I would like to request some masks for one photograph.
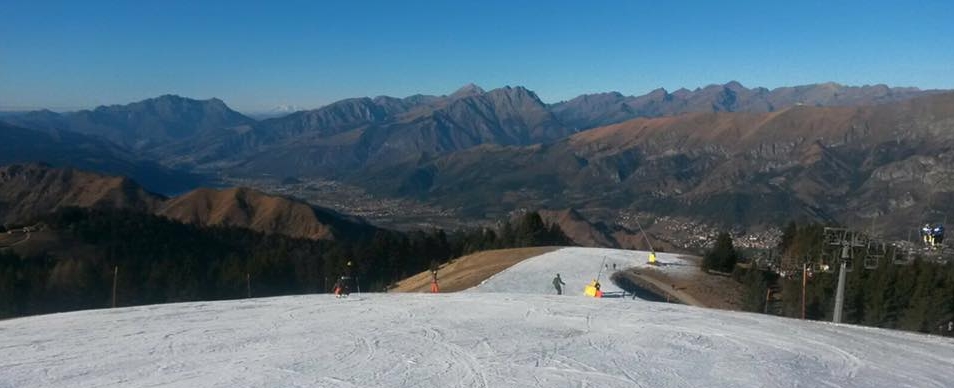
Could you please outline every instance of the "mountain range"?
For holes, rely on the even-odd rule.
[[[661,88],[641,96],[625,96],[617,92],[583,95],[568,101],[554,104],[551,109],[563,123],[582,129],[612,124],[639,117],[659,117],[694,112],[770,112],[794,106],[849,106],[872,105],[903,100],[937,91],[923,91],[916,88],[891,88],[885,85],[854,87],[840,85],[832,82],[791,87],[782,87],[770,90],[760,87],[750,89],[733,80],[723,85],[711,85],[693,90],[680,89],[671,93]]]
[[[205,171],[215,171],[225,168],[242,173],[270,173],[284,170],[286,175],[338,176],[341,169],[351,170],[372,165],[385,165],[426,156],[446,154],[483,144],[512,145],[521,146],[555,141],[577,132],[638,117],[659,117],[691,112],[769,112],[797,105],[830,106],[879,104],[934,93],[913,88],[890,88],[884,85],[851,87],[830,83],[768,90],[764,88],[747,89],[736,81],[721,85],[712,85],[692,91],[681,89],[671,93],[659,89],[643,96],[624,96],[619,93],[593,94],[554,104],[545,104],[534,92],[522,87],[507,87],[486,91],[471,83],[446,96],[417,95],[401,98],[383,96],[346,99],[317,109],[301,111],[280,117],[257,121],[232,110],[219,99],[197,100],[167,95],[126,105],[116,105],[62,114],[46,111],[36,111],[2,118],[5,122],[36,130],[65,130],[104,138],[169,166]]]
[[[44,147],[3,163],[39,160],[126,175],[144,181],[138,166],[153,166],[165,172],[197,174],[211,180],[224,175],[254,179],[313,178],[330,179],[361,187],[376,195],[411,198],[453,210],[459,217],[478,220],[497,219],[510,211],[529,208],[578,209],[596,222],[614,223],[620,211],[691,217],[719,224],[748,226],[773,225],[798,217],[878,226],[896,233],[908,224],[936,218],[949,211],[951,142],[954,105],[950,92],[876,86],[851,87],[830,83],[771,89],[745,87],[736,82],[690,90],[657,90],[642,96],[626,96],[615,92],[585,95],[555,104],[544,103],[534,92],[522,87],[505,87],[486,91],[472,84],[444,96],[417,95],[401,98],[383,96],[346,99],[323,107],[258,121],[231,110],[220,99],[195,100],[169,95],[136,103],[61,114],[43,111],[1,117],[7,147],[14,151],[22,143],[53,143],[62,150],[48,153]],[[77,141],[55,142],[57,136],[83,136]],[[171,173],[169,181],[181,180]]]
[[[582,132],[550,144],[519,147],[487,145],[423,161],[371,171],[356,179],[370,188],[373,181],[383,194],[410,196],[431,200],[451,208],[460,208],[474,216],[519,207],[604,209],[611,213],[618,209],[633,209],[659,214],[676,215],[741,225],[776,224],[795,218],[853,223],[897,233],[923,222],[938,222],[951,211],[954,182],[954,92],[880,105],[856,107],[819,107],[797,106],[769,113],[694,113],[670,117],[638,119]]]
[[[145,185],[149,190],[169,194],[181,193],[202,184],[204,180],[201,176],[185,171],[164,166],[156,161],[137,156],[137,152],[116,144],[103,137],[88,135],[63,129],[49,128],[42,130],[29,129],[8,124],[0,120],[0,166],[18,163],[41,162],[60,167],[72,167],[114,175],[128,176]]]
[[[170,95],[164,95],[159,97],[124,105],[101,106],[92,110],[84,110],[60,114],[48,110],[36,111],[4,118],[7,123],[37,130],[66,130],[83,134],[102,137],[121,146],[137,151],[148,150],[159,145],[200,136],[222,130],[240,130],[256,121],[229,108],[225,103],[218,99],[196,100]]]

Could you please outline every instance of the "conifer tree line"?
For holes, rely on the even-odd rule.
[[[713,270],[723,272],[731,273],[734,269],[738,260],[738,254],[734,247],[731,235],[725,231],[717,235],[714,247],[704,255],[701,267],[703,270],[708,272]]]
[[[250,292],[254,297],[329,292],[336,279],[347,272],[347,263],[352,262],[351,272],[362,290],[381,292],[395,282],[453,259],[479,250],[546,245],[573,245],[557,225],[546,225],[537,213],[528,213],[513,223],[506,221],[498,228],[482,228],[447,232],[437,229],[405,233],[382,229],[333,241],[302,239],[229,227],[200,227],[130,210],[67,208],[44,217],[41,222],[62,236],[95,248],[95,254],[55,256],[45,253],[29,257],[21,257],[9,251],[0,251],[0,318],[111,306],[113,272],[118,266],[117,289],[117,306],[174,302],[244,298]]]
[[[861,264],[864,259],[863,252],[854,258],[853,270],[847,274],[843,322],[862,325],[948,335],[954,335],[948,328],[949,322],[954,321],[954,263],[943,263],[918,257],[904,264],[895,264],[890,256],[880,261],[875,269],[867,269]],[[754,269],[742,270],[736,277],[747,285],[747,308],[753,311],[763,312],[767,285],[777,279],[781,294],[780,314],[789,317],[801,317],[802,301],[802,275],[779,278],[774,274]],[[812,272],[805,289],[805,319],[828,321],[832,319],[838,277],[837,262],[832,262],[830,272]],[[778,249],[782,257],[797,258],[817,258],[817,254],[824,249],[824,226],[817,224],[797,225],[791,222],[784,230]]]

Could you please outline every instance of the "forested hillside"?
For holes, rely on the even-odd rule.
[[[939,326],[944,326],[942,332],[947,332],[947,326],[954,318],[954,263],[940,263],[922,256],[910,261],[882,259],[876,268],[866,269],[862,264],[864,256],[855,256],[852,270],[847,275],[843,322],[887,328],[926,332],[939,332]],[[740,278],[749,285],[749,308],[754,311],[764,311],[766,288],[769,283],[777,281],[781,292],[780,314],[796,318],[801,317],[802,291],[802,276],[800,272],[777,278],[769,272],[753,270]],[[827,263],[832,266],[830,271],[809,271],[805,289],[805,319],[830,321],[833,315],[838,276],[836,263]],[[824,226],[818,224],[800,225],[790,224],[787,228],[778,248],[784,257],[808,257],[817,262],[817,254],[808,254],[822,251]]]
[[[202,227],[130,210],[65,208],[44,218],[45,227],[65,239],[76,240],[94,253],[85,256],[73,255],[66,257],[43,253],[28,257],[0,250],[0,318],[110,306],[114,270],[118,272],[116,289],[118,306],[173,302],[327,292],[337,278],[348,272],[348,262],[361,290],[383,291],[394,282],[467,253],[485,249],[542,245],[571,245],[558,226],[546,226],[537,213],[529,213],[515,223],[506,222],[497,230],[483,229],[448,233],[438,230],[404,233],[380,230],[373,235],[352,240],[322,240],[298,239],[276,234],[268,235],[241,228]]]

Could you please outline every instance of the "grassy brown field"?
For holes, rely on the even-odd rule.
[[[531,247],[485,251],[476,253],[458,258],[440,267],[438,271],[438,277],[441,292],[456,292],[476,286],[493,275],[510,267],[526,259],[559,249],[561,247]],[[431,273],[426,271],[402,280],[388,292],[429,292],[431,285]]]

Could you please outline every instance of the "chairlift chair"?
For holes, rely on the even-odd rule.
[[[887,244],[882,241],[870,240],[867,247],[867,254],[877,256],[884,256],[887,252]]]
[[[947,246],[943,246],[940,254],[940,258],[944,261],[941,263],[945,263],[954,261],[954,248]]]
[[[824,237],[826,245],[841,245],[846,239],[847,230],[842,228],[838,228],[824,227]]]
[[[886,257],[890,259],[892,264],[897,265],[904,262],[904,252],[898,252],[904,248],[894,244],[889,244],[887,252]]]
[[[911,263],[915,259],[915,255],[916,251],[914,248],[909,248],[904,251],[902,255],[896,255],[893,263],[896,265],[905,265]]]
[[[886,243],[873,240],[869,242],[868,247],[868,251],[865,257],[864,261],[864,265],[865,269],[875,269],[879,266],[880,261],[885,255],[887,250],[886,247]]]
[[[860,233],[854,233],[850,242],[853,247],[867,247],[870,241],[869,237],[867,235]]]

